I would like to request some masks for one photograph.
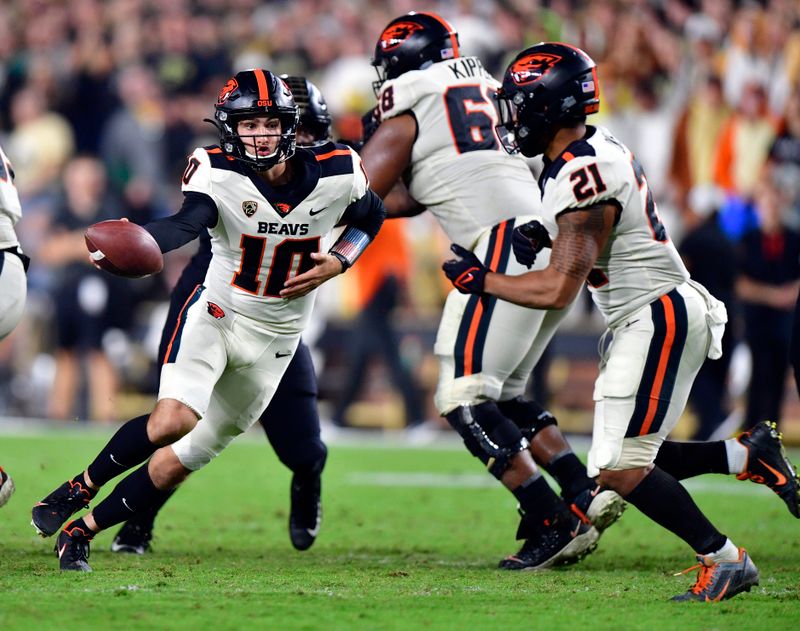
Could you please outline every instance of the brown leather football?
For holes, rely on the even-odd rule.
[[[155,239],[142,227],[129,221],[117,220],[108,220],[91,225],[85,232],[85,241],[93,262],[101,268],[114,274],[130,278],[139,278],[160,272],[163,267],[163,256]]]

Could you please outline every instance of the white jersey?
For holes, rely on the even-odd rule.
[[[433,213],[451,241],[471,249],[485,230],[505,220],[521,215],[539,215],[542,209],[535,182],[524,159],[509,155],[503,148],[495,132],[498,119],[492,97],[500,84],[486,72],[476,57],[465,57],[436,63],[423,70],[410,71],[382,84],[378,101],[381,120],[410,112],[417,120],[418,136],[413,145],[408,189],[411,196]]]
[[[289,186],[273,188],[216,147],[198,148],[192,154],[183,178],[182,191],[206,194],[216,203],[219,220],[209,231],[211,237],[212,257],[205,281],[209,299],[220,302],[223,310],[227,308],[264,324],[274,332],[290,334],[302,331],[310,317],[315,291],[294,300],[281,299],[279,293],[287,279],[311,269],[314,264],[309,254],[327,248],[331,232],[349,205],[366,194],[368,183],[357,154],[346,146],[327,143],[309,149],[298,149],[292,164],[298,172]]]
[[[13,172],[7,157],[0,147],[0,250],[18,245],[17,237],[14,230],[14,226],[21,217],[21,206],[18,192],[13,182]]]
[[[539,181],[544,207],[547,211],[545,224],[552,237],[558,237],[556,218],[563,212],[602,203],[612,203],[620,209],[619,219],[612,231],[606,248],[600,255],[588,279],[594,301],[610,325],[658,298],[689,279],[689,274],[659,217],[643,171],[628,148],[613,137],[606,128],[589,126],[586,137],[570,144],[556,160],[547,163]]]

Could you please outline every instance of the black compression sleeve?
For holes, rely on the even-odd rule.
[[[386,217],[386,210],[382,200],[378,195],[371,190],[367,190],[366,194],[359,199],[351,203],[346,209],[339,223],[361,230],[368,235],[371,241],[376,236]]]
[[[215,226],[218,220],[218,209],[213,200],[207,195],[195,192],[186,192],[180,210],[174,215],[148,223],[144,227],[155,239],[162,252],[167,252],[178,248],[193,240],[205,229]]]

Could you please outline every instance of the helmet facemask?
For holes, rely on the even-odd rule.
[[[534,111],[533,105],[530,101],[533,95],[518,91],[510,95],[501,88],[495,95],[498,106],[500,123],[496,127],[497,134],[507,152],[511,154],[520,153],[527,157],[533,157],[544,152],[555,133],[555,126],[548,118],[545,111]]]
[[[281,113],[277,114],[260,112],[231,115],[224,111],[218,110],[215,115],[221,135],[221,147],[225,153],[232,156],[241,162],[258,171],[265,171],[282,162],[286,161],[294,155],[296,146],[296,134],[298,122],[298,114]],[[262,117],[280,121],[280,133],[252,134],[240,133],[238,124],[244,121]],[[257,153],[258,137],[280,137],[276,147],[269,155],[261,156]],[[253,138],[257,147],[248,147],[243,138]]]

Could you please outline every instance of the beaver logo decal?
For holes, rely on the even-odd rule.
[[[421,25],[413,22],[408,21],[406,22],[399,22],[390,26],[382,33],[379,45],[382,51],[389,51],[397,47],[410,37],[413,33],[423,28]]]
[[[220,92],[218,98],[217,105],[221,105],[225,103],[231,95],[238,87],[238,81],[234,78],[230,78]]]
[[[537,81],[547,73],[562,57],[558,55],[546,53],[535,53],[521,58],[512,65],[510,69],[510,73],[513,80],[517,85],[525,85]]]

